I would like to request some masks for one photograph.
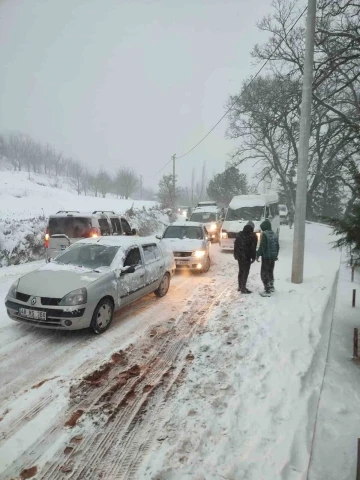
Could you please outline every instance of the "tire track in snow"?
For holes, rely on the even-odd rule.
[[[204,325],[214,304],[218,302],[233,280],[231,279],[224,284],[220,293],[216,294],[216,287],[214,283],[202,285],[194,292],[192,304],[185,307],[185,313],[181,313],[171,325],[159,325],[155,337],[150,337],[154,329],[150,327],[143,342],[130,348],[128,352],[129,364],[137,363],[141,365],[139,375],[131,377],[126,383],[126,387],[113,390],[115,377],[124,371],[124,367],[114,365],[106,382],[86,393],[85,399],[72,407],[66,418],[70,418],[75,411],[84,409],[83,419],[101,423],[94,435],[84,433],[84,441],[74,447],[70,445],[70,454],[59,453],[57,461],[49,463],[45,469],[41,469],[39,479],[59,480],[65,478],[77,479],[84,478],[114,478],[118,479],[131,478],[153,438],[152,433],[161,419],[161,413],[169,391],[181,374],[186,363],[185,359],[179,360],[181,353],[191,336]],[[48,444],[58,440],[64,433],[62,427],[48,430],[48,438],[40,441],[31,447],[32,452],[36,452],[36,458],[32,458],[31,451],[26,454],[27,461],[33,464],[45,453]],[[63,452],[70,439],[71,435],[70,431],[65,431]],[[24,465],[17,464],[18,472]],[[9,474],[14,474],[14,468],[10,469]],[[174,362],[180,363],[174,368]],[[107,392],[111,398],[106,397]]]

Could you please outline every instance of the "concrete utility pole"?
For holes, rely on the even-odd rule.
[[[175,153],[172,157],[173,167],[173,205],[173,211],[175,215],[176,207],[176,171],[175,167],[176,155]]]
[[[292,283],[299,284],[303,282],[304,256],[305,230],[307,191],[308,158],[311,114],[314,49],[316,12],[316,0],[308,0],[306,35],[302,96],[300,127],[298,168],[294,229],[293,257],[292,264],[292,275],[291,279]]]

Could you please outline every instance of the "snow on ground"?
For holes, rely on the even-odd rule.
[[[359,381],[360,369],[360,363],[351,361],[353,350],[353,329],[360,326],[359,313],[360,273],[355,273],[355,283],[351,282],[351,270],[347,265],[345,252],[343,252],[338,284],[332,330],[323,389],[319,406],[318,418],[312,458],[310,466],[309,480],[351,480],[356,479],[357,440],[360,436],[359,432],[360,418],[360,385]],[[357,289],[358,300],[356,308],[352,308],[352,289]]]
[[[77,195],[73,188],[65,180],[38,174],[30,174],[30,180],[27,172],[0,171],[0,219],[4,220],[8,219],[13,220],[26,219],[34,217],[45,216],[55,213],[60,210],[76,210],[83,211],[106,210],[113,210],[119,213],[123,213],[133,205],[138,208],[151,208],[157,204],[154,202],[117,199],[113,197],[102,198],[93,196]]]
[[[333,288],[339,266],[339,252],[329,249],[330,229],[316,225],[307,225],[305,279],[303,285],[290,284],[292,241],[292,231],[283,226],[281,233],[281,250],[275,270],[276,292],[272,298],[261,298],[257,293],[260,289],[259,264],[252,265],[249,287],[255,294],[244,297],[233,289],[229,290],[209,320],[207,328],[202,336],[194,339],[190,346],[194,359],[186,380],[169,403],[164,415],[165,424],[156,434],[157,441],[143,463],[136,478],[158,480],[238,480],[287,480],[304,479],[309,460],[309,450],[319,393],[326,357],[326,346],[331,317],[331,303]],[[323,480],[330,477],[318,476]]]
[[[332,291],[339,265],[339,253],[329,249],[330,230],[323,226],[307,225],[305,280],[302,285],[290,284],[292,233],[286,226],[281,229],[281,249],[275,272],[276,292],[272,298],[262,298],[257,293],[262,290],[259,276],[260,264],[253,264],[249,284],[254,293],[245,297],[238,293],[236,284],[237,266],[231,254],[221,253],[216,245],[211,246],[213,266],[207,275],[175,275],[168,296],[158,300],[151,294],[116,316],[111,328],[101,336],[94,336],[88,332],[61,332],[41,330],[13,322],[7,318],[3,299],[12,282],[19,276],[37,267],[39,263],[0,269],[0,366],[2,373],[0,420],[2,433],[0,437],[0,474],[9,473],[9,478],[15,478],[22,469],[37,465],[43,478],[46,461],[63,463],[58,452],[62,450],[63,435],[83,435],[91,443],[95,434],[107,442],[106,455],[88,468],[111,469],[116,461],[120,469],[115,478],[147,480],[263,480],[305,480],[314,423],[325,364],[331,319]],[[156,406],[157,396],[149,397],[148,416],[144,411],[132,428],[148,429],[149,434],[128,438],[123,431],[108,436],[92,423],[86,421],[68,433],[62,423],[68,416],[70,387],[107,360],[115,352],[135,344],[144,354],[143,341],[161,362],[164,346],[161,335],[150,338],[148,328],[164,329],[170,340],[173,330],[168,327],[177,317],[186,337],[189,326],[182,319],[184,315],[194,322],[202,317],[203,305],[214,304],[204,318],[204,324],[186,345],[186,351],[177,360],[173,370],[182,369],[182,358],[186,356],[185,377],[180,377],[161,401],[161,386],[157,391],[161,402]],[[123,447],[137,458],[130,477],[126,477],[127,457],[121,462]],[[346,384],[340,394],[349,397],[348,405],[355,410],[358,397]],[[338,403],[331,413],[335,418],[337,414],[350,423],[350,414],[338,410]],[[74,453],[73,462],[80,467],[85,449]],[[319,474],[313,480],[321,480],[344,477],[326,477]],[[125,435],[124,444],[111,440]],[[345,373],[346,361],[336,381]],[[54,439],[52,433],[55,427],[60,436]],[[336,462],[334,436],[332,450]],[[174,342],[185,341],[175,335]],[[73,471],[74,480],[82,477]],[[148,446],[146,438],[154,442]],[[329,385],[336,389],[330,378]],[[56,478],[69,478],[65,474]]]
[[[141,235],[145,235],[162,233],[165,225],[169,222],[168,216],[157,208],[157,202],[117,199],[113,196],[105,198],[91,196],[77,195],[64,178],[56,178],[44,175],[34,174],[29,175],[25,172],[1,171],[0,176],[0,266],[14,264],[44,258],[44,244],[43,239],[48,216],[60,210],[76,210],[84,212],[99,210],[111,210],[122,214],[126,212],[132,227],[137,229]]]

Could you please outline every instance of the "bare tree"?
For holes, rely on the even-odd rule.
[[[106,194],[110,192],[112,185],[111,179],[109,175],[105,170],[101,169],[100,169],[97,175],[97,181],[98,189],[104,199],[106,196]]]
[[[123,167],[118,169],[114,183],[115,189],[117,194],[123,196],[127,199],[136,191],[140,184],[139,178],[133,169],[127,167]]]

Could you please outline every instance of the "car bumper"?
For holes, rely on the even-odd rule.
[[[5,304],[9,318],[20,323],[35,326],[40,328],[64,330],[77,330],[87,328],[90,326],[93,310],[89,305],[82,305],[71,307],[34,307],[28,304],[6,296]],[[46,313],[46,319],[42,320],[36,319],[32,319],[19,314],[20,308]]]
[[[221,239],[221,248],[225,250],[233,250],[234,248],[235,239],[229,238],[231,239],[227,238],[228,239]]]
[[[202,257],[204,258],[188,257],[175,257],[175,262],[177,271],[178,270],[182,269],[193,270],[200,270],[205,267],[206,263],[206,256]]]

